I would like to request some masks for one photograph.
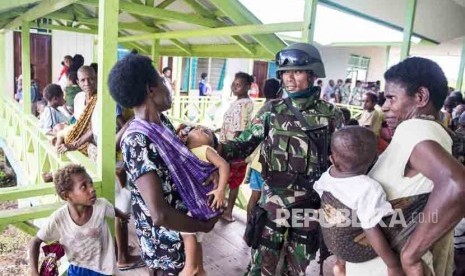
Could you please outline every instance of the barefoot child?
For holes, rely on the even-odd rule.
[[[331,161],[333,165],[327,170],[315,184],[314,188],[322,199],[322,205],[327,221],[334,221],[335,217],[328,219],[327,214],[334,213],[343,208],[356,212],[357,217],[360,221],[364,232],[369,241],[368,246],[363,247],[360,251],[373,249],[383,260],[388,267],[388,275],[403,275],[399,257],[391,248],[379,225],[382,218],[393,213],[392,205],[386,200],[386,195],[380,184],[366,175],[371,165],[373,165],[377,158],[376,148],[377,144],[375,134],[370,130],[363,127],[349,126],[333,133],[331,144]],[[345,267],[343,259],[353,262],[357,261],[347,259],[345,248],[341,246],[339,235],[345,235],[339,230],[344,227],[332,226],[328,227],[322,226],[323,235],[327,246],[338,258],[334,270],[334,275],[345,275]]]
[[[182,129],[178,129],[178,131],[188,131],[186,139],[186,145],[196,157],[205,162],[213,164],[219,170],[219,180],[218,187],[207,194],[213,196],[211,207],[217,210],[223,208],[225,203],[225,191],[229,176],[229,164],[221,157],[217,153],[214,148],[218,145],[218,140],[212,131],[205,127],[197,126],[189,131],[187,126],[181,126]],[[184,269],[181,271],[180,275],[206,275],[203,265],[203,257],[201,241],[202,241],[203,233],[182,233],[185,246],[186,258]]]
[[[102,198],[97,198],[92,180],[81,165],[70,164],[56,172],[54,179],[57,194],[68,203],[56,211],[50,216],[46,225],[40,229],[29,245],[29,253],[32,275],[39,275],[38,268],[39,249],[42,242],[58,241],[64,246],[66,255],[70,264],[66,275],[111,275],[115,274],[116,261],[113,240],[106,222],[105,217],[119,217],[128,220],[128,216],[116,209],[106,200]]]

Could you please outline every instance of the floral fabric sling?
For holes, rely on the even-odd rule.
[[[213,211],[208,204],[208,199],[206,194],[213,189],[213,184],[207,185],[203,185],[204,181],[217,169],[211,164],[200,160],[192,154],[188,148],[182,143],[174,133],[163,125],[159,125],[138,119],[134,119],[124,134],[125,137],[130,134],[135,132],[144,134],[149,138],[156,147],[160,156],[167,166],[170,173],[182,199],[188,209],[194,218],[202,220],[207,220],[219,215],[220,211]]]

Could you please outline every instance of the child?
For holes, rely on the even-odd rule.
[[[342,129],[334,133],[331,143],[331,154],[330,159],[333,165],[328,169],[314,185],[314,189],[322,198],[322,207],[326,213],[328,206],[324,197],[329,193],[349,209],[356,211],[357,216],[366,235],[370,243],[377,255],[381,257],[388,267],[388,271],[389,275],[403,275],[399,257],[390,247],[388,242],[381,231],[379,224],[382,218],[393,213],[392,205],[386,200],[386,195],[380,184],[366,175],[371,165],[374,164],[377,158],[376,150],[377,144],[376,138],[373,132],[363,127],[357,126],[350,126]],[[334,268],[334,275],[345,275],[344,261],[338,255],[338,260]],[[337,256],[339,252],[337,248],[332,248],[332,243],[326,239],[328,237],[323,233],[328,248]],[[330,228],[322,228],[325,231]]]
[[[213,196],[211,207],[217,210],[222,208],[225,203],[225,190],[228,182],[229,174],[229,165],[223,158],[219,156],[215,149],[218,144],[218,140],[212,131],[205,127],[199,126],[189,130],[189,127],[185,125],[181,125],[177,131],[178,135],[182,132],[187,133],[187,136],[185,140],[186,145],[196,157],[205,162],[213,164],[219,170],[219,181],[217,189],[211,191],[207,194]],[[180,275],[206,275],[203,265],[202,247],[201,244],[203,233],[182,233],[185,246],[186,258],[184,269],[181,271]]]
[[[42,242],[58,241],[64,246],[66,255],[70,264],[66,275],[114,275],[116,262],[113,240],[106,222],[105,217],[117,217],[129,219],[127,215],[114,208],[108,201],[102,198],[97,198],[92,180],[83,167],[79,165],[71,164],[57,171],[53,178],[57,194],[68,203],[56,211],[50,216],[46,225],[40,229],[29,245],[29,252],[32,275],[38,275],[38,265],[39,249]]]
[[[68,122],[68,120],[64,114],[60,112],[57,108],[64,105],[65,101],[63,97],[63,92],[60,86],[56,84],[48,84],[45,88],[43,93],[44,97],[47,101],[47,106],[43,110],[43,111],[40,115],[39,126],[46,134],[55,136],[56,130],[62,128],[60,125],[66,125]]]
[[[78,82],[77,73],[78,72],[73,71],[69,71],[67,75],[67,84],[65,88],[64,89],[66,93],[65,96],[66,104],[68,108],[71,112],[72,114],[74,111],[74,99],[77,94],[83,90],[78,86],[77,80]]]

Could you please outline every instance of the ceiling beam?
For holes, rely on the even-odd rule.
[[[174,39],[169,40],[177,47],[187,54],[187,55],[192,56],[191,51],[189,46],[185,45],[181,42],[180,41],[175,39]]]
[[[53,30],[66,31],[80,33],[97,35],[98,33],[98,31],[93,30],[89,29],[77,28],[73,27],[69,27],[57,25],[49,24],[39,24],[38,23],[37,28],[44,29]]]
[[[177,38],[175,39],[208,36],[220,36],[243,35],[263,34],[281,32],[301,31],[303,26],[302,22],[288,22],[286,23],[277,23],[258,25],[247,25],[223,27],[206,29],[187,30],[158,33],[138,35],[133,36],[121,37],[118,40],[123,42],[126,41],[147,40],[160,39],[166,39]]]
[[[3,0],[4,1],[0,1],[0,11],[4,11],[27,5],[39,2],[40,0],[17,0],[13,1]]]
[[[208,27],[214,27],[218,26],[218,22],[215,20],[203,17],[199,15],[195,15],[189,14],[152,7],[150,7],[139,4],[129,2],[121,1],[120,4],[120,10],[132,14],[165,20],[185,23],[203,26]],[[81,0],[82,3],[98,6],[98,0]]]
[[[244,51],[241,47],[235,44],[217,45],[205,44],[200,45],[190,45],[190,55],[181,50],[174,46],[162,46],[160,49],[160,54],[164,56],[185,56],[206,57],[229,58],[247,58],[258,59],[273,60],[274,56],[269,53],[268,51],[256,44],[253,46],[258,50],[253,54],[249,54]]]
[[[4,29],[14,29],[20,26],[24,20],[26,22],[32,21],[40,17],[42,17],[48,14],[61,9],[74,3],[79,0],[43,0],[38,4],[34,8],[30,9],[22,15],[16,18],[5,26]]]
[[[234,23],[238,25],[257,24],[262,24],[256,17],[237,0],[208,0],[212,3],[224,14],[231,19]],[[276,35],[272,34],[270,35],[253,35],[252,37],[263,47],[267,50],[273,55],[284,47],[286,46]]]
[[[162,2],[155,7],[157,8],[159,8],[163,9],[167,7],[172,4],[172,3],[176,1],[174,0],[166,0]],[[152,3],[152,5],[147,5],[147,2],[146,5],[148,6],[152,6],[153,8],[153,2],[155,1],[151,0],[147,0],[147,1],[151,1]]]
[[[204,17],[209,18],[216,18],[215,14],[211,12],[205,8],[195,0],[184,0],[184,2],[185,2],[194,9],[196,13],[197,13]]]

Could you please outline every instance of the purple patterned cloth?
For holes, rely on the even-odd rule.
[[[157,151],[167,166],[173,179],[177,189],[184,203],[194,218],[202,220],[207,220],[219,215],[220,211],[213,211],[208,205],[207,193],[213,189],[213,184],[205,186],[203,183],[216,169],[212,164],[199,160],[180,140],[173,132],[162,124],[160,125],[139,119],[134,119],[130,124],[124,135],[125,137],[131,133],[141,133],[147,136],[157,148]]]

